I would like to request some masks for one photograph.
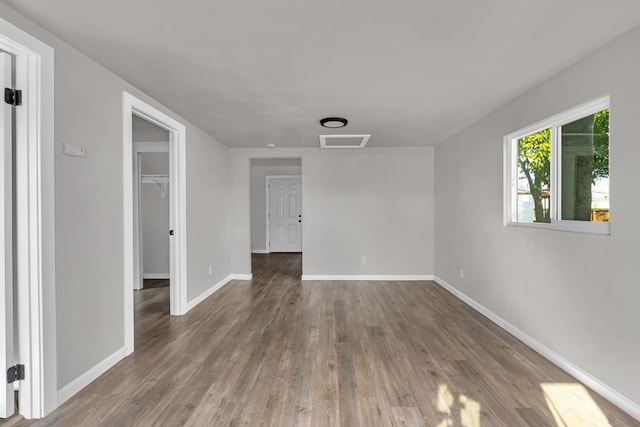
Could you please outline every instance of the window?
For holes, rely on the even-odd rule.
[[[506,165],[506,225],[514,225],[603,234],[609,234],[609,96],[578,107],[511,134],[505,137]]]

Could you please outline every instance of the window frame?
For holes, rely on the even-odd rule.
[[[509,134],[504,137],[504,226],[512,226],[595,234],[610,235],[611,216],[608,222],[598,222],[567,220],[562,219],[561,210],[562,190],[561,173],[561,144],[561,136],[560,127],[593,114],[610,108],[610,96],[604,96],[565,111]],[[550,202],[550,223],[534,222],[517,222],[517,203],[518,171],[517,147],[518,139],[549,128],[551,129],[551,157],[549,189],[551,193]]]

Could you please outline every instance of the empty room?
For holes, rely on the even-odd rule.
[[[2,196],[0,271],[4,278],[0,295],[0,425],[13,426],[534,426],[640,426],[640,283],[635,267],[640,255],[637,125],[640,113],[640,3],[630,0],[486,1],[356,2],[228,1],[205,2],[0,0],[0,75],[4,80],[0,188]]]

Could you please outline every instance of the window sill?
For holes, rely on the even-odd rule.
[[[606,223],[602,222],[598,223],[593,222],[571,221],[558,221],[550,223],[536,223],[514,222],[507,222],[507,226],[530,228],[549,230],[570,232],[603,235],[610,235],[610,223]]]

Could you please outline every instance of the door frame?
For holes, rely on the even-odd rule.
[[[170,315],[184,315],[187,310],[187,295],[186,190],[186,126],[147,103],[123,90],[123,184],[124,234],[124,325],[125,347],[127,355],[134,351],[134,319],[133,286],[135,282],[134,271],[134,264],[139,264],[139,253],[134,246],[133,156],[132,123],[132,114],[140,117],[169,132],[170,192],[170,226],[175,233],[170,240]]]
[[[55,268],[55,206],[54,163],[54,49],[0,17],[0,49],[14,56],[16,70],[15,79],[16,88],[23,91],[23,105],[16,109],[16,189],[17,271],[17,295],[18,345],[19,363],[25,364],[25,379],[19,383],[20,395],[19,413],[27,419],[43,417],[57,407],[56,297]]]
[[[14,282],[13,267],[14,261],[13,254],[14,250],[13,203],[14,192],[13,187],[13,124],[14,108],[6,103],[0,107],[0,120],[2,124],[0,146],[0,201],[1,205],[0,210],[0,279],[2,283],[0,291],[0,342],[0,365],[2,373],[7,367],[16,363],[16,353],[14,347]],[[14,394],[15,385],[10,383],[4,376],[0,380],[0,418],[7,418],[15,413]],[[0,81],[3,87],[13,88],[12,69],[13,56],[0,50]]]
[[[133,216],[134,262],[133,266],[134,270],[133,277],[134,277],[133,288],[135,290],[143,289],[144,271],[144,261],[143,263],[144,253],[141,211],[141,177],[142,173],[141,168],[141,153],[169,153],[169,141],[139,142],[133,141],[133,161],[132,165],[133,169]]]
[[[271,180],[279,179],[298,178],[302,179],[302,175],[267,175],[265,178],[265,205],[266,209],[265,213],[266,223],[266,239],[265,241],[266,253],[271,253],[270,242],[270,183]],[[302,186],[301,188],[301,194],[302,192]],[[304,195],[301,196],[304,198]]]

